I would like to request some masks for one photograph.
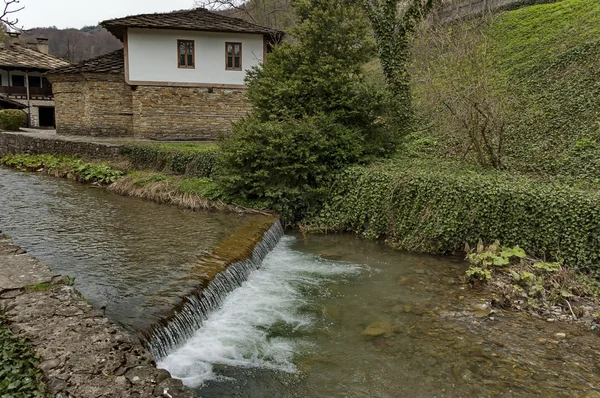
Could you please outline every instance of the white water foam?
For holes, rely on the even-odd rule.
[[[310,327],[314,319],[302,309],[310,304],[310,296],[304,292],[319,290],[330,280],[358,274],[362,266],[325,260],[317,256],[294,251],[290,247],[295,238],[286,236],[265,259],[261,268],[251,274],[247,281],[224,300],[222,307],[210,315],[203,325],[186,344],[159,362],[159,367],[167,370],[175,377],[182,380],[186,386],[197,388],[207,381],[220,378],[214,371],[214,365],[268,369],[290,372],[297,371],[292,361],[295,353],[303,343],[299,338],[273,336],[269,331],[285,325],[285,330],[296,330]]]

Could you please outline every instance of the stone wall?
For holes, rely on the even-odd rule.
[[[52,154],[75,155],[87,158],[108,159],[120,159],[120,147],[116,145],[69,140],[58,138],[36,136],[25,133],[0,132],[0,157],[10,154],[28,153],[31,154],[44,154],[48,153]]]
[[[48,76],[53,85],[53,89],[55,100],[57,133],[67,135],[106,136],[133,136],[132,95],[131,87],[125,84],[123,74],[95,73],[93,74],[52,74]]]
[[[206,140],[215,139],[219,134],[231,132],[232,122],[245,116],[249,108],[246,98],[246,89],[233,89],[182,87],[137,86],[133,92],[133,120],[135,135],[140,138],[147,138],[163,140]]]
[[[214,140],[219,134],[231,132],[232,122],[245,116],[249,108],[246,98],[246,90],[242,88],[234,89],[187,87],[153,86],[130,86],[124,82],[124,76],[119,74],[95,73],[93,74],[56,74],[48,76],[53,85],[56,107],[57,134],[64,135],[107,136],[129,136],[161,140]]]
[[[51,107],[55,106],[54,100],[35,100],[31,99],[31,114],[30,127],[40,127],[39,120],[39,107]],[[28,106],[28,100],[16,99],[15,101],[23,104],[24,105]],[[24,108],[25,113],[29,113],[29,108]]]

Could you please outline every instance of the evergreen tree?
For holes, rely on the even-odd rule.
[[[367,87],[362,78],[362,65],[374,56],[374,44],[369,33],[369,26],[359,5],[347,0],[294,0],[299,25],[291,32],[292,39],[277,47],[262,66],[250,71],[247,78],[248,98],[252,107],[249,117],[234,125],[234,132],[221,142],[222,158],[221,181],[228,194],[242,200],[263,201],[265,205],[278,211],[288,218],[299,218],[316,205],[326,192],[327,183],[335,171],[369,156],[376,156],[393,151],[395,143],[393,136],[386,136],[381,125],[382,105],[382,94]]]

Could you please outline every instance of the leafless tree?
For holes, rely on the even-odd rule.
[[[4,0],[4,7],[2,10],[0,7],[0,22],[6,26],[11,29],[18,30],[22,30],[18,27],[19,19],[13,15],[24,9],[24,6],[20,6],[20,0]]]
[[[294,12],[289,0],[196,0],[197,5],[213,11],[225,13],[231,16],[240,18],[256,24],[278,29],[284,30],[293,24],[294,20]]]
[[[415,60],[412,66],[411,74],[416,82],[415,93],[421,108],[434,123],[438,135],[442,136],[447,148],[453,155],[470,156],[482,165],[499,169],[503,168],[504,141],[506,129],[509,125],[508,114],[509,109],[515,102],[514,94],[508,88],[506,80],[497,71],[494,65],[492,42],[487,27],[493,22],[494,14],[486,14],[477,19],[469,20],[458,25],[452,24],[432,23],[422,28],[414,43]]]

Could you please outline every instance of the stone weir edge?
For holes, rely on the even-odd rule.
[[[0,238],[0,306],[8,322],[9,327],[17,337],[26,339],[41,362],[39,366],[49,393],[54,397],[73,396],[109,396],[195,398],[197,393],[185,387],[180,380],[173,379],[167,371],[158,369],[153,357],[140,340],[112,322],[88,303],[79,292],[72,287],[67,277],[54,274],[50,268],[6,238]]]

